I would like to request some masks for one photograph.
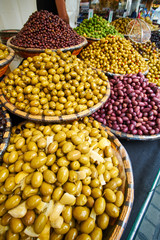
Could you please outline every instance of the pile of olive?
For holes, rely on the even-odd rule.
[[[5,117],[4,112],[2,109],[2,107],[0,104],[0,145],[3,141],[3,137],[5,130],[6,125],[6,121]]]
[[[145,43],[141,43],[131,42],[133,46],[145,59],[149,59],[151,55],[152,56],[155,56],[153,55],[157,56],[159,52],[158,48],[156,46],[155,42],[153,42],[149,41]]]
[[[99,128],[99,123],[94,120],[91,124],[86,116],[82,121],[76,121],[62,125],[43,125],[39,123],[28,122],[12,128],[12,132],[9,145],[3,157],[3,163],[0,167],[0,213],[1,233],[6,240],[13,239],[31,239],[35,237],[39,239],[49,239],[53,240],[60,239],[71,240],[69,239],[102,240],[102,231],[108,227],[110,218],[118,218],[124,199],[124,195],[119,187],[122,186],[122,179],[120,178],[119,163],[118,157],[109,140],[107,132]]]
[[[9,51],[7,46],[1,43],[0,44],[0,60],[2,60],[6,58],[9,54]]]
[[[77,45],[83,42],[84,42],[84,38],[83,38],[76,33],[70,26],[70,25],[63,21],[58,15],[55,15],[51,12],[46,11],[48,10],[43,10],[39,11],[35,11],[31,16],[30,15],[27,21],[22,28],[15,37],[11,39],[11,43],[16,46],[25,48],[52,49],[56,49],[69,47]]]
[[[153,82],[154,83],[158,86],[160,87],[160,64],[159,57],[153,57],[155,56],[151,57],[150,57],[148,62],[147,62],[149,67],[149,71],[147,75],[145,76],[148,78],[149,82]]]
[[[101,39],[101,40],[89,45],[89,46],[82,50],[80,54],[81,58],[85,61],[85,63],[95,68],[101,69],[107,72],[113,73],[116,74],[124,74],[128,73],[128,74],[132,73],[145,72],[147,69],[147,65],[144,58],[134,49],[130,42],[130,41],[120,37],[121,36],[115,36],[109,35],[105,38]]]
[[[87,68],[85,63],[69,52],[64,53],[59,50],[57,52],[53,52],[47,48],[43,54],[42,52],[39,56],[29,57],[17,68],[6,77],[0,84],[2,91],[6,98],[19,109],[25,112],[35,115],[55,116],[68,115],[80,112],[94,106],[96,104],[103,98],[106,93],[108,84],[108,78],[100,71],[96,71],[91,68]]]
[[[93,38],[100,39],[106,36],[107,35],[111,34],[112,35],[121,35],[122,37],[122,34],[118,33],[118,32],[115,28],[115,27],[110,24],[107,20],[102,17],[95,14],[94,13],[93,18],[88,19],[84,19],[82,23],[77,27],[74,29],[78,34],[83,36],[85,37],[89,37]]]
[[[133,19],[127,18],[119,18],[110,23],[117,29],[118,33],[119,32],[123,34],[126,34],[126,30],[128,23]]]

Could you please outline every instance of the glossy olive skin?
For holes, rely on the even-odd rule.
[[[76,220],[81,221],[87,220],[87,219],[89,215],[89,209],[85,207],[83,207],[78,206],[77,208],[76,206],[73,210],[73,216]]]
[[[40,234],[43,230],[47,222],[47,219],[45,215],[43,214],[45,213],[41,213],[36,219],[34,223],[34,231],[38,234]]]

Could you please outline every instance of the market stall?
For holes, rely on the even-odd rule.
[[[4,71],[0,83],[1,119],[3,127],[0,133],[4,141],[0,142],[1,159],[0,174],[0,214],[1,222],[0,226],[2,238],[7,240],[14,237],[18,239],[73,240],[99,240],[103,239],[120,240],[135,236],[143,215],[138,217],[140,210],[150,191],[154,192],[153,184],[159,170],[160,120],[160,71],[159,60],[160,52],[155,43],[145,40],[151,37],[150,27],[144,23],[149,31],[142,26],[143,20],[137,20],[141,29],[137,28],[136,21],[129,18],[122,18],[110,23],[101,16],[94,14],[92,19],[85,20],[74,30],[60,18],[47,11],[42,10],[31,15],[23,27],[15,36],[8,39],[7,46],[1,44],[1,55],[2,67],[7,66]],[[12,53],[11,62],[15,53],[23,58],[22,62],[12,71],[7,70],[9,53]],[[131,30],[127,32],[128,27],[132,20]],[[144,204],[143,213],[148,205]],[[131,229],[134,222],[136,227]]]

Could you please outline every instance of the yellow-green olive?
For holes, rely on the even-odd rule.
[[[78,160],[81,156],[81,152],[77,150],[72,150],[74,151],[70,151],[67,155],[67,159],[70,161],[74,161]]]
[[[63,187],[64,191],[69,193],[70,194],[75,195],[77,191],[76,186],[75,184],[70,182],[65,182],[67,183],[64,183]]]
[[[52,194],[53,190],[53,186],[52,185],[45,182],[44,181],[41,185],[40,190],[41,194],[45,196],[50,195]]]
[[[55,201],[59,201],[62,196],[64,191],[62,187],[56,187],[58,188],[54,189],[52,196],[52,199]]]
[[[76,201],[76,205],[80,206],[84,206],[87,202],[87,197],[83,194],[79,194],[81,195],[77,196]]]
[[[102,229],[103,230],[104,230],[108,227],[109,221],[109,217],[105,212],[101,215],[98,215],[97,218],[97,223],[98,227]]]
[[[63,234],[58,234],[54,232],[53,232],[50,237],[50,240],[62,240],[64,236]]]
[[[90,212],[88,208],[86,207],[85,207],[78,206],[74,208],[73,211],[73,217],[78,221],[84,221],[88,219],[89,215]]]
[[[13,195],[13,196],[7,199],[5,203],[5,206],[7,210],[9,210],[19,205],[20,201],[21,201],[21,197],[17,195]]]
[[[43,157],[39,156],[34,158],[33,158],[31,162],[31,167],[35,169],[42,167],[46,162],[47,161],[47,157],[45,157],[41,156]]]
[[[109,202],[110,202],[114,203],[116,200],[116,195],[113,190],[112,190],[108,188],[106,190],[105,188],[104,195],[105,199]]]
[[[41,197],[37,195],[34,195],[30,197],[26,200],[27,207],[30,209],[33,209],[37,207],[41,201]]]
[[[116,199],[115,204],[117,207],[121,207],[124,201],[124,196],[122,192],[121,191],[117,191],[116,194]]]
[[[63,240],[75,240],[78,234],[78,232],[76,228],[71,228],[65,236],[65,239]]]
[[[62,147],[63,154],[64,152],[65,154],[68,153],[73,150],[73,144],[71,142],[68,142],[64,143],[64,145]]]
[[[19,233],[23,231],[24,227],[24,226],[21,219],[17,218],[11,218],[10,223],[10,227],[12,232],[15,233]]]
[[[106,203],[106,212],[110,217],[117,218],[119,215],[119,209],[115,204],[111,203]]]
[[[54,231],[58,234],[65,234],[69,231],[70,227],[70,225],[69,224],[64,222],[61,227],[62,228],[54,228]]]
[[[95,220],[93,218],[89,217],[87,218],[89,219],[87,219],[80,224],[80,230],[83,234],[84,233],[88,234],[92,232],[95,227]]]
[[[76,239],[77,240],[91,240],[91,237],[87,234],[83,233],[79,235],[78,236]]]
[[[12,177],[8,177],[5,182],[5,187],[7,191],[12,191],[14,188],[16,184],[15,183],[15,178],[11,176]]]
[[[97,227],[94,228],[94,229],[90,234],[91,239],[94,240],[102,240],[102,232],[101,228]]]
[[[7,213],[4,215],[3,216],[1,219],[1,224],[2,226],[6,226],[9,225],[10,219],[13,217],[8,213]]]
[[[31,184],[33,187],[34,188],[39,188],[41,185],[43,181],[43,174],[40,172],[37,171],[33,173],[31,180]]]
[[[10,228],[6,233],[6,237],[5,235],[6,238],[4,239],[9,240],[19,240],[19,234],[17,233],[13,233]]]
[[[69,176],[69,172],[67,167],[62,167],[60,168],[59,169],[57,174],[57,178],[58,182],[60,182],[61,184],[65,184],[63,183],[67,182]]]
[[[91,192],[91,196],[95,199],[101,197],[102,195],[102,191],[98,188],[92,188]]]
[[[4,182],[7,178],[9,176],[9,172],[7,168],[3,169],[0,171],[0,183]]]
[[[68,223],[71,221],[72,217],[72,207],[70,206],[65,206],[64,210],[62,212],[62,216],[65,222]]]
[[[58,148],[58,142],[57,141],[53,141],[53,142],[49,144],[48,149],[47,149],[49,154],[52,154],[56,152]]]
[[[2,204],[7,198],[7,196],[3,194],[0,194],[0,204]]]
[[[43,230],[47,222],[47,218],[45,214],[43,213],[42,213],[39,215],[38,216],[35,220],[34,225],[34,231],[38,234],[40,234]]]
[[[43,173],[43,177],[46,182],[52,184],[56,182],[56,177],[55,173],[50,170],[45,170]]]
[[[105,212],[106,203],[104,198],[102,197],[98,197],[100,198],[97,198],[94,204],[94,209],[97,215],[99,215],[103,214],[104,210]]]

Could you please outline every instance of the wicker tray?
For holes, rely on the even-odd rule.
[[[9,38],[7,42],[7,45],[12,48],[14,49],[14,50],[17,54],[18,55],[23,58],[32,57],[38,55],[43,52],[44,52],[45,49],[31,48],[27,48],[19,47],[15,45],[11,44],[11,40],[16,37],[14,36],[10,38]],[[88,42],[87,42],[86,38],[82,37],[83,38],[83,42],[77,45],[69,47],[59,49],[64,52],[69,51],[71,51],[73,55],[78,55],[80,53],[84,46],[86,46]],[[52,51],[57,51],[57,49],[52,49]]]
[[[11,37],[16,35],[20,30],[18,29],[5,29],[0,31],[0,36],[2,43],[6,45],[9,38],[11,38]]]
[[[104,232],[103,230],[103,240],[120,240],[124,230],[127,225],[128,220],[131,212],[134,200],[134,182],[132,166],[130,159],[126,150],[124,147],[116,137],[115,135],[108,130],[109,129],[101,124],[100,125],[100,129],[101,129],[105,130],[108,134],[108,138],[111,142],[112,148],[114,149],[114,153],[118,159],[119,163],[119,166],[118,166],[120,174],[120,178],[122,179],[122,184],[120,188],[118,189],[123,192],[124,196],[124,202],[121,208],[120,214],[118,218],[116,219],[110,218],[110,224]],[[27,121],[23,121],[19,126],[20,126],[24,125]],[[89,119],[90,123],[94,120],[91,116]]]
[[[5,59],[1,60],[0,61],[0,77],[4,75],[8,68],[10,63],[14,58],[15,54],[14,50],[12,48],[8,47],[10,53],[9,54]]]
[[[110,223],[111,224],[104,233],[103,236],[103,240],[120,240],[123,232],[127,224],[131,211],[134,199],[134,187],[133,172],[131,162],[127,152],[123,146],[113,133],[109,130],[109,128],[101,124],[100,123],[100,128],[106,131],[107,131],[109,140],[112,142],[112,146],[119,161],[119,165],[120,177],[122,178],[122,182],[123,182],[121,190],[123,191],[125,197],[121,212],[119,218],[118,218],[115,223],[115,219],[112,219]],[[90,121],[94,121],[92,117],[89,117]]]
[[[6,98],[3,94],[1,88],[0,91],[0,100],[5,107],[7,109],[12,113],[28,120],[43,122],[51,122],[62,123],[62,122],[74,120],[82,117],[91,115],[92,114],[96,111],[103,106],[108,99],[110,95],[110,85],[108,80],[107,92],[103,98],[95,105],[94,106],[79,113],[71,114],[71,115],[53,116],[37,115],[33,115],[25,112],[18,109],[12,104]]]
[[[3,141],[4,142],[0,143],[0,161],[5,151],[8,146],[10,138],[11,130],[11,122],[9,114],[7,113],[5,108],[2,106],[2,109],[5,116],[6,122],[6,126],[5,131],[3,137]],[[1,102],[0,105],[1,107]]]

